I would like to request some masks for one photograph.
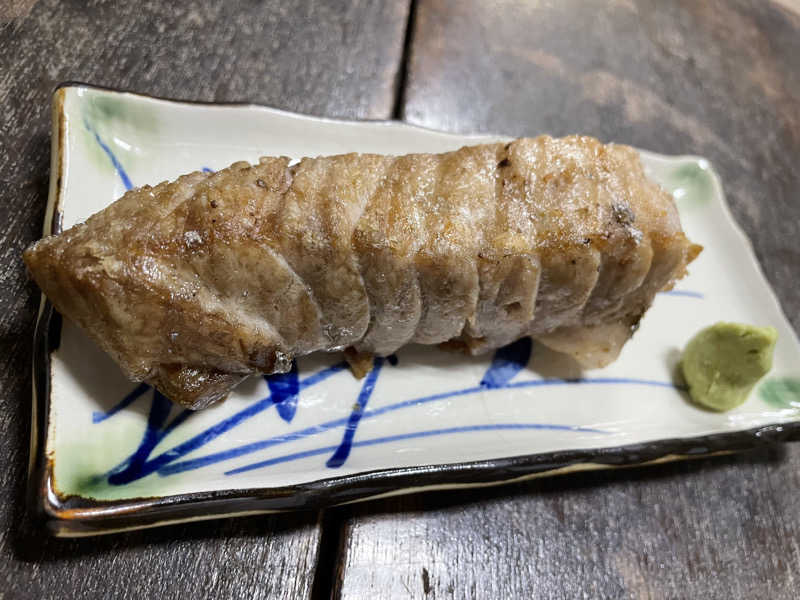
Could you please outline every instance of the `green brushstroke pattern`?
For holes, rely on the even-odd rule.
[[[800,379],[788,377],[781,378],[771,378],[763,382],[759,387],[759,394],[765,402],[777,408],[800,408]]]
[[[124,97],[91,90],[87,90],[81,98],[81,117],[82,121],[79,125],[82,141],[90,161],[100,169],[113,171],[113,167],[107,155],[97,143],[91,133],[84,124],[88,122],[101,138],[112,150],[127,170],[133,167],[139,158],[135,150],[142,140],[156,138],[159,129],[157,114],[154,108],[141,102],[135,102]],[[121,144],[116,140],[121,140],[125,145]]]
[[[698,161],[694,160],[675,167],[666,174],[664,184],[667,190],[675,196],[680,208],[706,204],[713,196],[713,187],[712,178],[704,160],[702,165]]]

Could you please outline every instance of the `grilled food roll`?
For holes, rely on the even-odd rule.
[[[256,166],[240,161],[215,174],[191,173],[172,182],[135,189],[82,224],[33,244],[23,255],[31,274],[57,309],[82,327],[134,380],[150,382],[175,402],[198,409],[222,398],[248,374],[287,371],[293,358],[316,351],[348,351],[355,356],[386,355],[409,343],[458,345],[472,353],[486,352],[526,335],[573,356],[586,367],[612,362],[658,291],[671,287],[700,249],[685,238],[672,197],[646,178],[636,150],[622,145],[604,145],[590,137],[542,137],[462,148],[450,153],[395,156],[356,154],[303,159],[292,167],[288,157],[262,158]]]

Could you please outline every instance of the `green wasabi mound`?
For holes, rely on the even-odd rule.
[[[681,367],[688,386],[691,398],[699,405],[717,411],[726,411],[743,404],[757,381],[771,369],[777,332],[773,327],[760,327],[739,323],[719,322],[698,332],[688,343],[682,355]]]

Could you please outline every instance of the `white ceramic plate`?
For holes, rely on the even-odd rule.
[[[687,235],[706,249],[674,292],[660,294],[616,363],[604,369],[577,374],[556,355],[525,339],[489,357],[471,358],[422,347],[404,349],[360,382],[342,367],[340,355],[317,355],[299,360],[298,372],[270,380],[252,377],[223,404],[195,413],[179,409],[148,387],[127,381],[112,362],[71,324],[51,315],[44,302],[37,337],[33,480],[39,506],[57,535],[77,535],[147,526],[188,519],[318,506],[422,489],[493,484],[564,470],[646,462],[748,447],[761,442],[798,436],[800,401],[800,345],[759,268],[749,243],[730,216],[717,176],[706,160],[695,157],[668,157],[641,152],[650,175],[675,195]],[[450,135],[392,122],[346,122],[306,117],[254,105],[226,106],[175,102],[77,84],[63,86],[55,93],[52,180],[46,234],[82,221],[134,186],[160,182],[197,169],[220,169],[237,160],[255,161],[260,155],[321,155],[355,151],[384,153],[437,152],[498,138]],[[776,326],[779,332],[774,369],[742,407],[721,415],[691,405],[673,377],[680,350],[695,331],[720,319]]]

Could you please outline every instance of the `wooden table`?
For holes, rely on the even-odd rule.
[[[301,112],[337,117],[398,118],[440,129],[524,134],[581,132],[662,152],[702,154],[721,172],[733,212],[753,241],[757,255],[795,328],[800,327],[800,168],[800,14],[796,0],[765,1],[569,0],[542,2],[464,0],[284,2],[169,3],[164,0],[97,5],[51,0],[0,1],[0,209],[3,215],[0,314],[0,598],[137,598],[470,597],[796,598],[800,585],[800,446],[772,447],[740,455],[657,467],[574,475],[473,492],[434,493],[332,509],[320,514],[294,514],[199,523],[93,539],[54,541],[24,519],[23,496],[28,449],[31,342],[38,292],[27,279],[19,255],[40,233],[48,181],[49,96],[58,81],[77,80],[171,97],[216,101],[247,100]]]

